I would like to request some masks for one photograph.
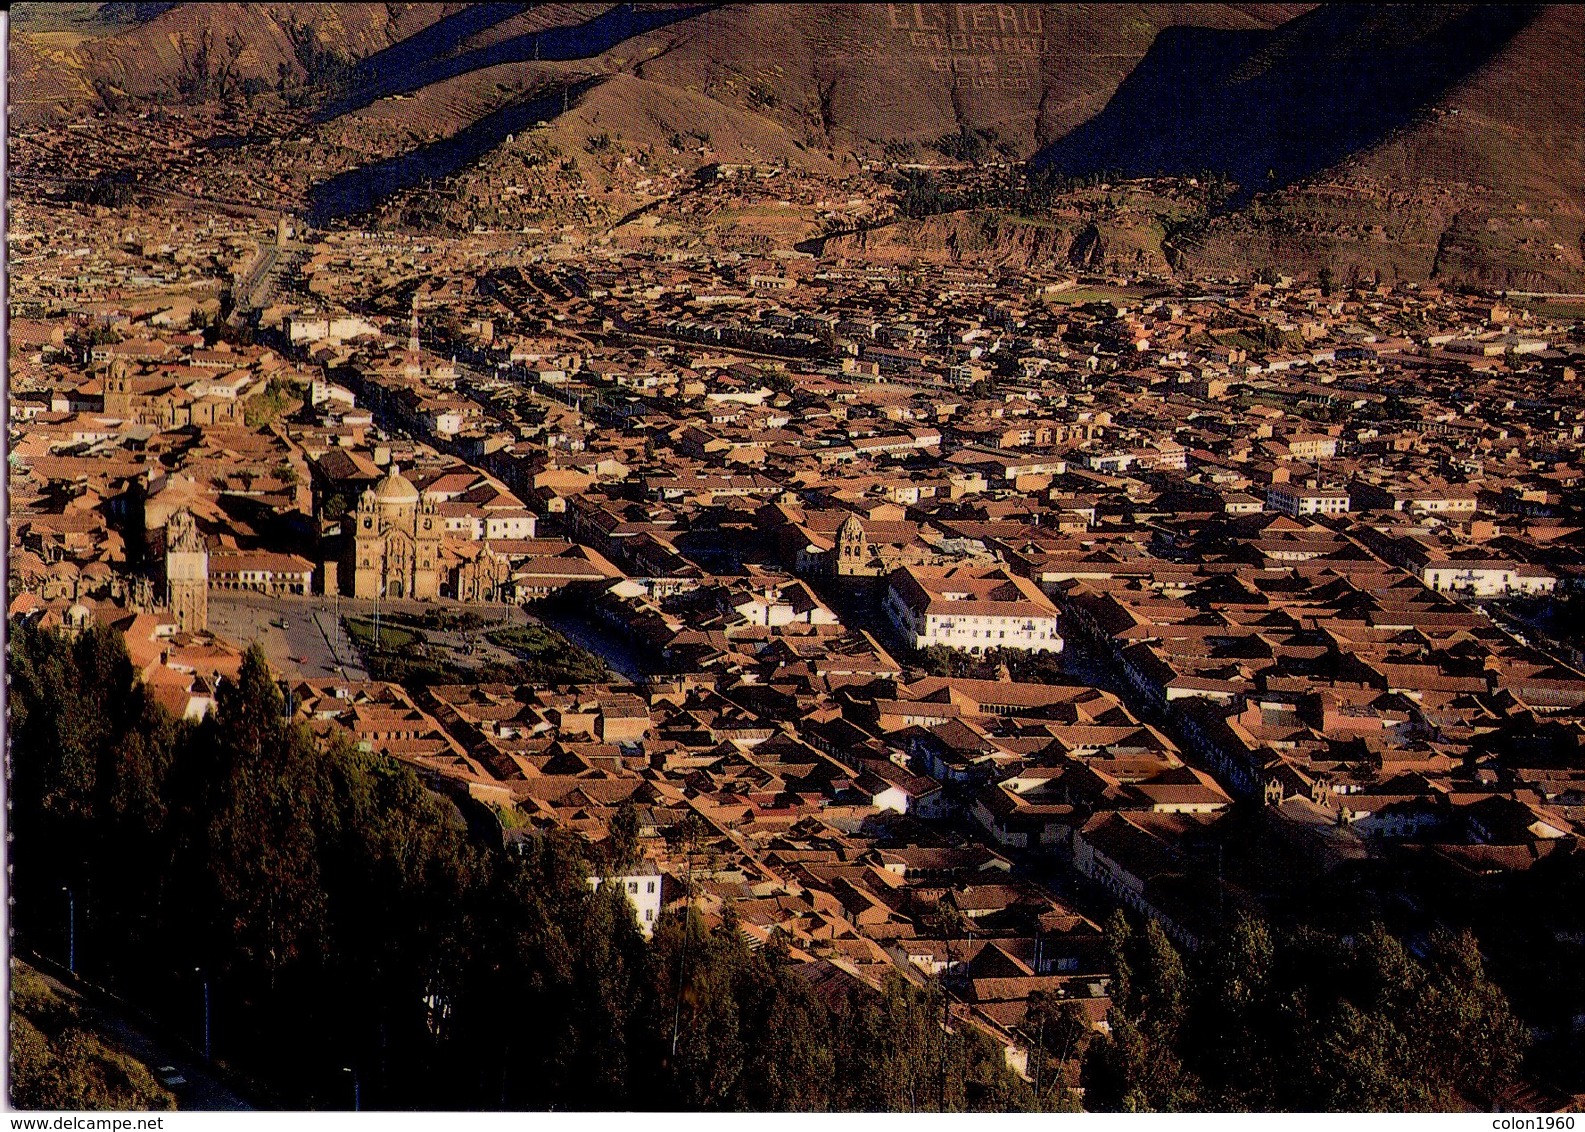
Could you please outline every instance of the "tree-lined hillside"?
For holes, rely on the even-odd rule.
[[[990,1042],[960,1027],[942,1031],[940,994],[897,982],[881,994],[855,983],[819,992],[781,944],[751,950],[736,926],[670,914],[647,943],[617,887],[590,888],[588,854],[571,837],[548,835],[525,857],[473,843],[453,806],[427,791],[410,771],[336,741],[323,748],[304,727],[287,724],[282,697],[258,651],[248,653],[239,681],[220,690],[214,715],[197,726],[170,720],[136,681],[119,636],[97,628],[75,640],[17,625],[10,648],[15,924],[22,945],[52,954],[65,948],[65,887],[75,896],[78,971],[125,994],[199,1042],[207,982],[215,1056],[259,1083],[274,1103],[339,1108],[351,1103],[343,1067],[358,1071],[367,1107],[579,1109],[1023,1109],[1033,1098]]]

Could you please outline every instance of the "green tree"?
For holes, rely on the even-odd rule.
[[[742,1099],[748,1109],[763,1110],[814,1111],[831,1107],[831,1086],[838,1069],[825,1007],[808,983],[795,974],[785,934],[774,928],[770,939],[758,954],[762,963],[746,970],[748,1000],[744,1027],[757,1038],[749,1044]]]
[[[1020,1029],[1030,1044],[1029,1070],[1037,1108],[1067,1110],[1076,1107],[1075,1089],[1081,1084],[1079,1071],[1083,1064],[1090,1044],[1096,1035],[1079,1003],[1049,996],[1039,990],[1030,995]]]
[[[331,816],[325,805],[330,793],[317,743],[303,725],[289,725],[284,717],[285,704],[257,644],[244,655],[238,678],[217,691],[215,711],[200,732],[199,743],[207,742],[218,757],[201,771],[200,809],[191,814],[208,881],[221,910],[215,929],[230,936],[249,966],[257,965],[271,984],[297,958],[324,945],[325,896],[319,869],[319,836]],[[212,946],[230,951],[218,938]]]
[[[1452,1090],[1467,1089],[1488,1100],[1514,1079],[1529,1042],[1526,1030],[1513,1013],[1502,991],[1487,978],[1478,944],[1471,932],[1465,931],[1435,935],[1428,960],[1429,970],[1416,1012],[1410,1015],[1417,1054]]]
[[[1210,941],[1194,1032],[1186,1036],[1188,1047],[1196,1051],[1194,1061],[1218,1105],[1239,1109],[1271,1107],[1262,1103],[1262,1091],[1275,1076],[1275,1047],[1283,1030],[1271,984],[1276,962],[1276,942],[1266,922],[1240,911],[1220,938]]]
[[[1416,1052],[1402,1032],[1382,1013],[1366,1013],[1345,1001],[1339,1004],[1332,1025],[1323,1033],[1316,1035],[1312,1048],[1316,1079],[1315,1108],[1333,1111],[1427,1111],[1434,1108],[1433,1095],[1417,1066]]]
[[[1120,909],[1114,909],[1104,926],[1103,935],[1108,970],[1112,976],[1111,989],[1111,1001],[1127,1014],[1134,1011],[1132,963],[1130,959],[1132,928],[1126,914]]]
[[[631,801],[624,801],[616,810],[609,823],[609,836],[607,846],[608,865],[614,871],[621,871],[630,867],[636,862],[639,849],[639,820],[637,810]]]
[[[1157,1041],[1169,1043],[1174,1040],[1187,1008],[1188,980],[1182,959],[1157,922],[1148,919],[1136,950],[1138,955],[1135,994],[1139,1013],[1152,1037]]]
[[[1202,1102],[1197,1082],[1170,1048],[1152,1040],[1119,1010],[1113,1009],[1108,1016],[1109,1036],[1091,1044],[1083,1069],[1086,1107],[1098,1111],[1145,1112],[1152,1111],[1187,1111],[1201,1106]]]

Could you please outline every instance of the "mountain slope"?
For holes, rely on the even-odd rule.
[[[1422,107],[1409,124],[1315,176],[1263,198],[1257,207],[1216,219],[1187,242],[1181,265],[1194,270],[1249,270],[1259,267],[1328,266],[1339,279],[1360,273],[1388,278],[1428,278],[1520,289],[1585,291],[1585,68],[1585,9],[1555,4],[1540,11],[1483,62]]]
[[[201,97],[215,94],[218,83],[251,80],[273,88],[284,74],[299,81],[309,78],[312,67],[326,60],[355,61],[405,39],[438,20],[468,6],[460,4],[276,3],[138,5],[155,13],[121,30],[126,14],[109,21],[102,11],[99,18],[115,33],[63,41],[57,36],[15,29],[9,47],[11,112],[22,126],[125,103],[139,104],[186,95]]]
[[[393,62],[381,57],[392,54],[384,51],[358,68],[359,81],[321,110],[319,117],[329,119],[386,98],[411,93],[458,76],[502,65],[582,60],[598,56],[633,38],[699,14],[704,9],[698,6],[667,8],[634,9],[624,5],[608,9],[581,22],[546,26],[459,52],[434,53],[420,59],[405,51],[401,60]]]
[[[1421,180],[1483,184],[1504,192],[1543,200],[1557,196],[1585,205],[1585,11],[1573,4],[1547,6],[1483,65],[1437,102],[1441,112],[1364,154],[1360,165],[1376,175],[1402,181]]]
[[[1102,112],[1035,156],[1035,165],[1075,175],[1115,170],[1123,176],[1192,175],[1210,169],[1236,180],[1245,194],[1285,185],[1329,168],[1408,126],[1422,107],[1492,59],[1536,14],[1523,6],[1431,7],[1333,5],[1308,13],[1271,32],[1172,28],[1160,34]]]
[[[1270,29],[1304,8],[1300,5],[1150,4],[1087,5],[793,4],[723,6],[679,27],[676,47],[640,66],[639,76],[772,116],[801,135],[806,144],[840,148],[930,143],[966,128],[994,130],[1011,155],[1021,158],[1099,110],[1162,29],[1179,24],[1219,28]]]
[[[1272,29],[1306,5],[1172,5],[740,4],[677,13],[684,5],[302,4],[175,4],[135,27],[64,49],[37,36],[18,36],[12,55],[19,112],[31,118],[103,106],[107,99],[166,97],[190,77],[194,55],[205,34],[211,39],[211,67],[226,61],[228,38],[246,45],[235,63],[238,76],[275,84],[282,65],[296,78],[307,71],[305,37],[327,55],[366,62],[346,100],[330,108],[332,114],[511,58],[549,60],[559,48],[584,58],[658,24],[675,23],[651,57],[630,60],[636,76],[774,118],[809,142],[838,147],[895,142],[928,143],[962,128],[992,129],[1021,158],[1097,111],[1162,29],[1176,25],[1253,29]],[[590,20],[613,26],[604,43],[591,48],[575,27]]]
[[[175,100],[226,106],[216,122],[268,121],[259,138],[286,130],[313,162],[270,171],[283,208],[306,204],[325,219],[378,210],[386,223],[537,224],[577,197],[576,217],[622,217],[710,161],[772,164],[815,177],[856,180],[770,227],[785,233],[842,230],[884,216],[889,192],[862,169],[989,158],[1081,174],[1218,174],[1238,182],[1240,191],[1207,213],[1214,191],[1136,186],[1128,200],[1076,201],[1036,218],[1015,201],[974,221],[908,224],[845,242],[855,254],[906,256],[912,240],[923,254],[1007,263],[1081,259],[1092,269],[1239,274],[1258,269],[1567,288],[1585,285],[1585,11],[1571,7],[1326,5],[761,4],[287,4],[73,5],[69,14],[21,19],[12,43],[14,121],[21,125],[96,109],[133,110]],[[478,203],[477,210],[406,200],[442,177],[449,186],[432,197]],[[263,94],[264,118],[238,107],[242,83]],[[246,182],[250,154],[227,155]],[[847,216],[855,192],[869,203]]]

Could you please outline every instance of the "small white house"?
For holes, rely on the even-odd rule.
[[[663,906],[663,875],[653,862],[646,861],[640,864],[632,873],[608,878],[622,888],[634,910],[637,925],[646,938],[651,936]],[[588,880],[592,889],[598,890],[607,878],[592,875]]]
[[[483,537],[490,540],[499,540],[534,539],[537,528],[537,516],[525,509],[514,508],[498,510],[486,510],[483,515]]]

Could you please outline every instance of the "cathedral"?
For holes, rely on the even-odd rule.
[[[432,501],[422,499],[416,487],[400,474],[400,468],[393,463],[388,474],[375,487],[365,490],[349,519],[352,534],[347,541],[347,561],[343,577],[351,579],[351,596],[431,599],[439,597],[442,573],[441,544],[443,525]]]

